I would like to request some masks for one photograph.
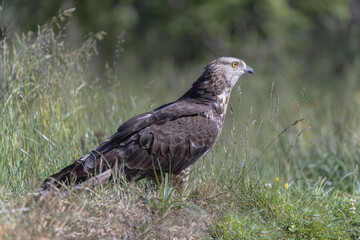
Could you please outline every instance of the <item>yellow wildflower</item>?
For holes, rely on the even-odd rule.
[[[289,185],[288,183],[285,183],[284,186],[285,189],[288,189]]]

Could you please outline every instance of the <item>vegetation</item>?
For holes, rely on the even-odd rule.
[[[314,85],[304,78],[304,73],[311,75],[313,63],[309,60],[295,59],[287,53],[280,53],[274,64],[259,51],[259,58],[250,58],[257,53],[248,53],[244,59],[256,72],[255,76],[245,77],[233,92],[225,126],[221,138],[211,152],[195,164],[192,170],[189,189],[181,197],[165,179],[158,188],[145,180],[131,184],[112,182],[94,191],[89,190],[64,200],[55,198],[45,203],[35,202],[32,194],[43,179],[70,163],[91,149],[106,136],[110,135],[125,119],[179,97],[200,74],[205,62],[199,61],[184,68],[172,61],[158,62],[156,67],[141,71],[143,64],[127,71],[119,63],[105,64],[104,74],[93,74],[91,60],[97,58],[96,43],[104,37],[104,32],[93,33],[76,49],[70,48],[66,36],[67,19],[74,10],[66,10],[36,31],[1,39],[0,65],[0,239],[48,239],[59,237],[66,239],[99,239],[103,238],[126,239],[165,239],[169,238],[220,239],[360,239],[359,169],[360,147],[360,93],[358,89],[359,57],[355,56],[347,64],[345,73],[326,72],[325,76],[341,77],[342,86],[333,82],[329,84],[322,78]]]

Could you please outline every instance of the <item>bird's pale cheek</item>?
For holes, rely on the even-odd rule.
[[[240,76],[238,75],[234,76],[230,79],[229,83],[230,82],[231,87],[235,87],[234,86],[237,82]]]

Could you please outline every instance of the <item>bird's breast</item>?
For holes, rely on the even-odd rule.
[[[230,91],[224,90],[221,94],[217,95],[217,96],[216,100],[212,103],[212,111],[210,111],[207,115],[207,117],[216,122],[219,130],[221,131],[224,123],[226,113],[230,95]]]

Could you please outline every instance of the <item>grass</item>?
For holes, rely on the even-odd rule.
[[[67,17],[71,15],[71,11],[64,11],[36,32],[17,35],[1,41],[0,78],[0,239],[174,239],[299,239],[360,239],[359,195],[360,187],[358,164],[360,156],[359,99],[360,94],[356,87],[357,69],[354,62],[352,74],[344,76],[343,83],[348,87],[346,97],[340,99],[320,92],[326,87],[302,91],[302,84],[286,76],[297,69],[290,66],[274,80],[260,73],[267,65],[259,60],[256,76],[244,80],[233,92],[225,126],[221,137],[212,151],[192,167],[190,186],[183,197],[178,194],[166,179],[156,188],[145,180],[130,184],[113,182],[93,191],[89,190],[64,200],[55,198],[43,204],[36,203],[32,196],[43,179],[70,163],[94,147],[102,139],[114,132],[119,125],[130,117],[175,99],[195,80],[204,64],[195,65],[185,71],[169,64],[148,73],[127,71],[117,64],[107,68],[107,72],[99,76],[91,72],[90,60],[96,56],[96,41],[101,40],[104,33],[91,34],[78,49],[68,49],[64,34]],[[176,83],[165,82],[175,77]],[[297,119],[305,119],[293,125]]]

